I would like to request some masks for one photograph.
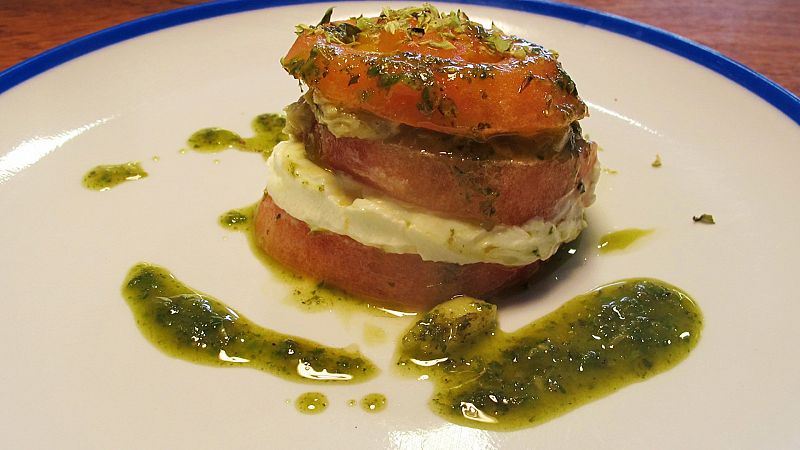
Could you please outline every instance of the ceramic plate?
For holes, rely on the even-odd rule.
[[[501,328],[513,330],[599,285],[627,277],[656,277],[682,287],[696,298],[705,315],[705,330],[696,351],[673,369],[534,428],[500,434],[449,424],[426,408],[433,387],[426,381],[398,377],[391,370],[395,342],[412,320],[339,309],[309,312],[286,300],[291,288],[273,275],[252,252],[243,234],[228,232],[216,223],[221,212],[257,202],[265,184],[263,160],[257,155],[231,151],[216,154],[180,153],[192,131],[214,125],[248,134],[250,119],[263,112],[277,112],[300,95],[298,86],[277,63],[293,40],[295,23],[317,23],[328,4],[274,6],[242,1],[196,7],[127,24],[73,43],[0,74],[0,212],[2,303],[0,394],[0,441],[5,448],[202,448],[243,447],[294,448],[786,448],[800,446],[797,342],[800,306],[794,286],[800,242],[797,238],[800,153],[799,100],[741,66],[674,36],[616,18],[574,8],[535,2],[461,6],[474,18],[557,50],[592,112],[583,129],[603,147],[599,155],[605,167],[577,258],[500,312]],[[163,265],[191,286],[222,299],[259,324],[335,346],[355,344],[384,371],[365,384],[342,386],[295,384],[255,370],[208,368],[165,356],[143,338],[119,290],[127,271],[140,260]],[[81,178],[93,165],[140,161],[151,176],[101,193],[82,188]],[[599,255],[595,246],[601,234],[630,227],[651,228],[656,232],[623,253]],[[291,402],[301,393],[319,389],[331,399],[327,411],[314,417],[298,413]],[[387,395],[389,408],[375,415],[346,404],[374,391]],[[379,13],[382,3],[338,3],[334,18]],[[713,213],[716,225],[694,224],[692,215]],[[376,326],[386,331],[383,340],[369,334]],[[650,167],[658,153],[664,166]]]

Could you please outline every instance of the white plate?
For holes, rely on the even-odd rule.
[[[249,133],[249,120],[261,112],[276,112],[299,95],[297,84],[279,66],[278,59],[294,40],[293,24],[316,22],[327,6],[318,4],[254,10],[190,22],[139,36],[64,62],[0,94],[0,237],[0,280],[3,314],[0,383],[0,446],[7,448],[208,448],[235,447],[308,448],[787,448],[800,446],[797,331],[800,306],[796,285],[799,211],[800,128],[790,117],[733,81],[680,56],[619,34],[558,18],[480,6],[463,6],[470,16],[556,49],[592,111],[583,128],[602,145],[601,160],[619,174],[603,174],[582,245],[583,258],[561,271],[559,279],[533,290],[529,300],[500,310],[501,326],[510,331],[597,285],[629,276],[658,277],[686,289],[697,299],[707,318],[702,340],[688,359],[673,369],[534,428],[508,433],[487,432],[448,424],[426,408],[431,385],[391,374],[393,343],[409,319],[378,318],[365,314],[307,313],[282,300],[288,288],[272,276],[249,250],[243,235],[225,231],[215,223],[220,212],[257,201],[264,184],[262,159],[233,151],[213,155],[178,152],[191,132],[210,125]],[[257,371],[209,368],[166,357],[143,339],[119,290],[128,269],[139,260],[165,265],[189,285],[225,300],[258,324],[337,346],[355,343],[385,370],[378,378],[359,386],[314,386],[294,384]],[[151,177],[101,193],[83,189],[80,178],[93,165],[141,160]],[[655,234],[624,253],[598,256],[592,248],[600,234],[628,227],[656,228]],[[322,390],[332,401],[327,411],[317,416],[300,415],[288,401],[309,390]],[[370,415],[345,403],[373,391],[388,395],[388,410]],[[796,99],[765,82],[759,95],[797,110]],[[336,16],[378,13],[380,4],[339,4]],[[389,337],[378,345],[364,340],[366,323],[386,328]],[[168,18],[180,22],[222,12],[222,7]],[[717,225],[693,224],[692,215],[713,213]],[[122,40],[112,32],[93,39]],[[664,167],[650,167],[657,153]]]

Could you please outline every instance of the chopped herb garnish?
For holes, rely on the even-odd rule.
[[[533,74],[529,72],[525,77],[522,82],[518,90],[518,94],[524,91],[529,85],[534,78]]]
[[[425,29],[421,27],[408,27],[407,32],[410,36],[423,37],[425,33]]]
[[[330,6],[326,11],[317,26],[318,26],[330,23],[330,19],[331,19],[334,8]]]
[[[662,166],[662,162],[659,154],[656,154],[656,158],[655,159],[652,163],[651,166],[654,167],[660,167]]]
[[[692,218],[694,222],[698,222],[708,224],[715,224],[715,221],[713,216],[709,214],[704,213],[699,216],[693,216]]]
[[[355,42],[361,30],[360,28],[349,23],[343,22],[330,29],[330,33],[331,37],[343,44],[350,44]]]
[[[428,40],[424,41],[421,41],[420,44],[429,46],[433,48],[442,49],[455,49],[454,45],[448,41],[433,41]]]
[[[409,39],[420,38],[431,33],[438,34],[437,38],[420,43],[438,49],[452,49],[457,48],[449,41],[459,39],[466,34],[476,38],[487,50],[509,55],[521,60],[528,56],[549,53],[548,56],[555,56],[555,52],[547,52],[539,46],[505,33],[493,24],[488,30],[481,24],[471,21],[465,13],[459,10],[443,14],[431,4],[426,3],[419,7],[411,7],[394,10],[385,7],[378,18],[368,18],[363,16],[353,17],[334,26],[331,20],[333,8],[329,8],[316,26],[298,25],[295,30],[299,34],[305,33],[324,34],[329,42],[353,43],[359,32],[366,32],[373,34],[379,29],[393,35],[404,30]]]
[[[498,34],[494,34],[487,38],[487,42],[497,51],[501,53],[507,52],[511,47],[513,43],[513,39],[504,37]]]
[[[417,105],[418,110],[424,113],[428,114],[433,113],[434,107],[433,95],[431,94],[431,90],[429,86],[425,86],[422,90],[421,95],[421,101]]]
[[[363,31],[370,30],[373,26],[373,24],[371,20],[362,16],[359,16],[359,17],[355,19],[356,23],[356,26]]]

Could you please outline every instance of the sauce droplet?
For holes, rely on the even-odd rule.
[[[386,397],[382,394],[377,393],[373,393],[365,396],[361,399],[361,406],[364,411],[372,413],[379,412],[385,409],[387,405],[387,401]]]
[[[328,407],[328,399],[324,394],[317,392],[309,392],[300,395],[295,401],[295,405],[298,411],[302,413],[312,415],[321,413]]]

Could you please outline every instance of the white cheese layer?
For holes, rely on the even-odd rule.
[[[379,248],[390,253],[417,253],[424,260],[463,264],[484,262],[515,266],[527,265],[537,260],[550,258],[562,243],[574,240],[586,225],[583,215],[583,202],[577,193],[562,199],[560,212],[552,223],[533,219],[520,226],[495,226],[490,231],[474,224],[438,216],[433,213],[384,197],[348,177],[334,174],[318,166],[307,158],[304,145],[291,139],[277,145],[267,163],[268,170],[266,191],[277,205],[292,216],[306,223],[313,230],[322,230],[348,236],[361,244]],[[592,195],[593,186],[587,186],[587,194]]]

